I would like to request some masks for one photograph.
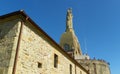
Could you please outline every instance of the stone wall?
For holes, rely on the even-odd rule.
[[[18,37],[19,33],[19,29],[21,22],[20,24],[19,19],[15,20],[9,20],[4,19],[0,20],[0,74],[12,74],[12,72],[14,61],[15,54],[17,45]]]
[[[17,61],[16,74],[70,74],[70,65],[72,65],[72,74],[80,74],[81,71],[82,73],[83,74],[87,74],[86,72],[69,59],[64,54],[57,50],[58,49],[59,49],[55,44],[50,41],[44,34],[39,31],[32,25],[28,22],[24,22],[24,25],[23,26],[21,38],[19,50],[18,57]],[[54,66],[54,55],[55,53],[58,57],[58,66],[56,69]]]
[[[82,60],[77,60],[80,64],[88,70],[89,70],[90,74],[110,74],[110,71],[109,64],[103,60],[89,59],[91,60],[84,59]]]

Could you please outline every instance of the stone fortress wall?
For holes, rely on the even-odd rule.
[[[109,63],[107,63],[107,62],[103,60],[98,60],[100,59],[96,60],[98,59],[80,59],[78,60],[77,58],[77,60],[85,69],[89,70],[89,74],[112,74],[110,72]]]

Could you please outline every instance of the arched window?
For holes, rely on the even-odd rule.
[[[69,50],[70,48],[68,44],[64,44],[64,48],[65,50]]]

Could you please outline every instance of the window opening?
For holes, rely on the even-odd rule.
[[[82,74],[82,71],[80,71],[80,74]]]
[[[70,74],[72,74],[72,65],[70,63]]]
[[[42,63],[38,62],[38,68],[42,68]]]
[[[64,44],[64,48],[65,50],[69,50],[70,48],[68,44]]]
[[[54,54],[54,67],[57,68],[58,66],[58,55]]]
[[[0,38],[2,38],[2,32],[0,28]]]

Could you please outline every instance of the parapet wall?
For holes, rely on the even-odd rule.
[[[89,59],[90,60],[86,59],[79,60],[81,59],[77,60],[82,66],[88,70],[89,70],[89,73],[92,74],[110,74],[109,62],[108,64],[107,62],[103,60]]]

